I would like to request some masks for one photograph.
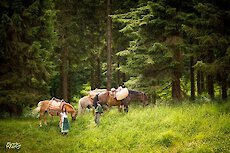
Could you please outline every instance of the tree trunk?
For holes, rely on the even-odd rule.
[[[172,52],[173,56],[173,62],[175,63],[172,72],[172,99],[176,101],[181,101],[182,99],[181,89],[180,84],[181,70],[182,64],[181,66],[182,60],[182,54],[180,50],[180,49],[177,48],[177,45],[183,42],[183,41],[182,37],[175,35],[171,36],[168,36],[165,41],[168,45]]]
[[[122,73],[122,84],[127,81],[126,78],[126,74],[124,73]]]
[[[205,81],[204,72],[201,71],[200,74],[200,82],[201,94],[204,92],[205,92]]]
[[[227,100],[227,96],[228,98],[227,93],[227,83],[222,83],[222,100]]]
[[[194,58],[195,57],[191,56],[190,61],[190,75],[191,89],[191,100],[195,100],[195,86],[194,71],[194,66],[193,68],[194,64]]]
[[[119,69],[120,67],[120,58],[121,57],[117,56],[117,69],[118,67],[117,74],[117,86],[120,86],[121,84],[121,73]]]
[[[204,74],[201,70],[198,70],[197,73],[197,94],[200,95],[205,91],[205,87]],[[199,57],[198,60],[199,61],[205,58]]]
[[[110,16],[109,16],[111,12],[111,0],[107,0],[107,89],[109,90],[111,89],[111,85],[112,71],[112,67],[111,69],[112,63],[112,50],[111,46],[112,32],[112,21]]]
[[[228,90],[227,81],[227,75],[225,72],[222,76],[221,86],[222,92],[222,100],[227,100],[227,96],[228,98],[227,93],[227,88]]]
[[[180,80],[180,73],[175,71],[173,76],[174,78],[172,81],[172,96],[173,100],[177,101],[181,101],[182,99],[181,93]]]
[[[66,47],[66,49],[63,49],[62,56],[62,96],[64,97],[62,97],[66,102],[68,99],[68,77],[69,63],[68,54],[69,56],[69,51]]]
[[[214,79],[212,74],[208,74],[207,77],[207,81],[206,79],[207,85],[207,87],[208,93],[213,100],[214,96]],[[210,49],[208,56],[207,57],[207,61],[208,63],[212,63],[213,61],[213,57],[214,59],[213,55],[213,51],[211,50]]]
[[[213,76],[212,75],[208,75],[207,78],[207,88],[209,96],[213,99],[214,97],[214,83]]]
[[[172,96],[173,100],[177,101],[181,101],[182,99],[181,89],[180,85],[181,69],[181,64],[180,64],[182,59],[182,55],[180,51],[175,51],[177,50],[173,51],[174,60],[179,64],[175,65],[175,67],[173,71],[172,86]]]
[[[94,90],[96,88],[95,81],[95,71],[93,67],[92,66],[91,73],[91,90]]]
[[[201,95],[202,91],[201,93],[201,72],[199,69],[197,72],[197,94],[200,95]]]
[[[101,63],[100,58],[98,55],[96,58],[97,64],[95,72],[95,86],[96,88],[100,88],[101,86]]]

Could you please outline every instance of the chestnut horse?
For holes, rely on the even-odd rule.
[[[149,105],[148,104],[148,99],[145,93],[143,92],[133,90],[129,90],[129,94],[128,95],[125,99],[121,100],[117,100],[112,96],[111,96],[109,91],[106,91],[98,94],[94,97],[93,106],[96,107],[96,102],[99,101],[99,103],[103,106],[107,106],[109,107],[114,106],[118,106],[118,110],[121,111],[121,106],[124,106],[124,111],[127,112],[128,112],[128,107],[130,103],[130,101],[137,100],[141,102],[143,106]]]
[[[76,112],[74,108],[71,104],[65,102],[61,102],[62,104],[61,109],[51,109],[50,107],[52,100],[44,100],[46,101],[41,101],[38,103],[38,107],[34,109],[35,113],[36,111],[39,112],[40,112],[40,117],[39,115],[40,123],[40,128],[42,125],[42,117],[44,117],[44,124],[47,125],[46,116],[46,114],[44,113],[48,112],[52,117],[55,116],[59,116],[60,118],[60,112],[66,111],[64,112],[70,113],[73,121],[76,119]]]

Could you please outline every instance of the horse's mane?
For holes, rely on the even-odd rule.
[[[74,107],[70,104],[66,102],[65,105],[67,105],[73,109],[75,111],[76,111]]]

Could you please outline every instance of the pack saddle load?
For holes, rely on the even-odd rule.
[[[92,100],[97,94],[98,94],[102,92],[108,91],[105,89],[96,89],[94,90],[89,91],[89,95]]]
[[[126,98],[129,94],[129,92],[127,88],[124,88],[120,89],[120,90],[116,92],[116,99],[118,100],[122,100]]]
[[[52,113],[52,111],[62,112],[63,106],[64,108],[65,101],[64,100],[60,100],[55,98],[52,98],[49,103],[49,109]]]

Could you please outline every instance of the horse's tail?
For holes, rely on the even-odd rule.
[[[78,106],[78,116],[80,116],[82,112],[82,108],[83,109],[81,104],[82,100],[82,97],[79,101]]]
[[[32,110],[32,114],[38,114],[38,113],[40,110],[42,103],[42,101],[40,101],[35,109]]]

